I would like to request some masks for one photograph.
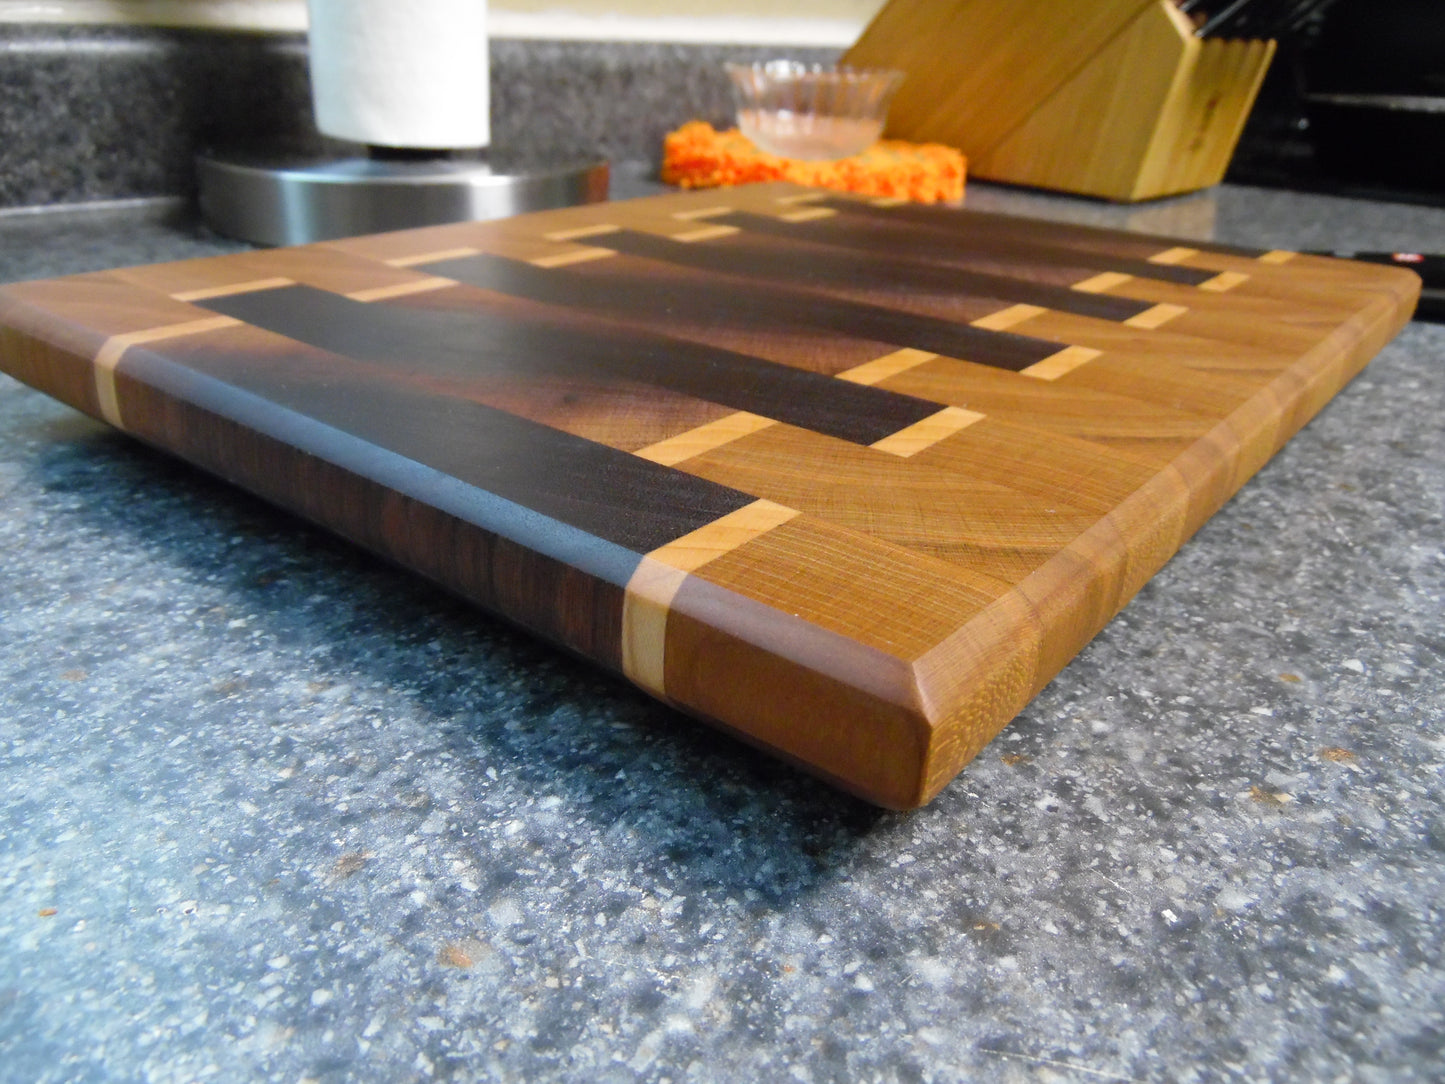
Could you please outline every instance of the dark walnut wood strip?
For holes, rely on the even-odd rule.
[[[983,303],[979,315],[1011,305],[1022,304],[1121,322],[1142,313],[1151,306],[1130,299],[1093,295],[1002,276],[963,272],[904,259],[881,257],[732,231],[705,242],[684,243],[632,230],[621,230],[591,239],[590,244],[611,250],[714,272],[770,282],[786,287],[826,291],[849,291],[881,299],[915,293],[974,298]]]
[[[1015,371],[1023,369],[1061,350],[1060,344],[1018,335],[981,330],[964,323],[907,314],[894,309],[810,293],[769,288],[734,279],[712,278],[703,287],[662,274],[648,274],[637,259],[620,259],[603,267],[592,263],[551,270],[485,253],[421,266],[429,272],[489,290],[615,318],[730,324],[746,312],[750,331],[785,335],[800,327],[825,332],[840,338],[860,338],[920,349]]]
[[[299,286],[201,301],[206,308],[344,356],[389,364],[409,365],[432,374],[454,378],[470,374],[596,376],[684,393],[862,444],[870,444],[937,412],[941,405],[882,390],[852,386],[811,373],[698,344],[649,335],[559,312],[549,320],[538,314],[507,310],[476,295],[459,298],[455,310],[416,309],[384,302],[366,304],[307,287]]]
[[[929,415],[872,443],[889,456],[858,459],[858,466],[839,474],[849,459],[848,449],[796,443],[786,446],[780,460],[785,470],[732,467],[733,483],[750,493],[772,498],[792,507],[822,508],[841,521],[952,558],[965,555],[986,572],[1010,576],[1024,574],[1081,529],[1065,505],[1044,511],[1039,501],[990,484],[969,483],[966,477],[901,471],[899,461],[959,431],[979,415],[931,406]],[[275,332],[331,352],[384,365],[398,363],[428,378],[427,392],[439,394],[434,378],[447,378],[446,393],[461,397],[486,397],[491,391],[468,384],[489,366],[476,363],[478,340],[495,347],[501,335],[489,327],[480,332],[469,325],[447,328],[440,319],[448,313],[398,311],[384,304],[362,305],[329,294],[293,287],[201,301]],[[552,340],[509,355],[507,376],[533,377],[552,368],[535,360],[569,355]],[[903,511],[924,500],[936,506],[937,528],[925,535],[910,529]],[[835,475],[829,482],[810,480],[798,487],[797,464],[816,461],[819,473]],[[683,468],[693,474],[705,473],[711,457],[694,456]],[[528,504],[524,490],[513,487],[500,492]],[[996,525],[1013,523],[1009,537],[1000,537]],[[366,431],[355,417],[345,424],[350,431]],[[867,389],[853,384],[833,384],[853,392]],[[455,349],[448,355],[440,348],[448,343]],[[767,463],[766,454],[749,462]],[[415,324],[418,315],[432,322]]]
[[[1349,313],[1359,297],[1357,288],[1343,296],[1322,277],[1303,285],[1298,274],[1287,277],[1288,299],[1279,296],[1279,277],[1270,267],[1232,257],[1222,257],[1243,271],[1196,267],[1184,263],[1200,255],[1197,250],[1176,247],[1142,260],[1052,245],[1030,243],[1017,236],[950,235],[915,224],[890,225],[885,221],[846,216],[826,207],[812,207],[807,218],[746,213],[712,215],[707,220],[785,237],[792,233],[809,240],[867,252],[872,244],[887,252],[904,245],[912,258],[984,273],[1014,275],[1079,290],[1185,307],[1189,312],[1169,321],[1170,330],[1187,332],[1234,345],[1295,349],[1308,341],[1310,332],[1298,326],[1311,318],[1327,321]]]
[[[1157,235],[1074,225],[1050,220],[1045,230],[1035,229],[1032,220],[982,211],[907,204],[884,206],[866,200],[830,195],[816,202],[846,215],[885,222],[900,221],[961,237],[1017,238],[1027,245],[1045,239],[1051,245],[1146,261],[1157,253],[1180,245],[1179,239]],[[1198,251],[1256,259],[1266,254],[1265,250],[1210,242],[1191,241],[1187,244]]]
[[[351,435],[388,454],[396,455],[641,556],[751,502],[754,496],[697,479],[640,458],[525,419],[472,400],[452,388],[433,388],[422,372],[370,358],[340,355],[321,343],[308,343],[251,327],[225,341],[212,341],[197,349],[182,340],[164,346],[167,357],[312,422]],[[129,359],[122,371],[137,378],[136,361]],[[227,304],[261,294],[225,298]]]
[[[1347,261],[1192,240],[1182,243],[1176,238],[1050,222],[1047,233],[1049,245],[1121,259],[1142,259],[1150,263],[1209,271],[1213,280],[1200,284],[1203,290],[1232,291],[1247,279],[1247,293],[1308,306],[1333,303],[1344,317],[1353,302],[1382,292],[1401,304],[1412,304],[1419,287],[1396,267],[1394,275],[1361,276]],[[846,216],[886,222],[896,218],[973,241],[990,238],[1006,244],[1029,244],[1038,237],[1028,220],[973,210],[954,214],[938,208],[904,205],[882,207],[867,201],[837,195],[817,202]]]
[[[575,315],[613,322],[653,335],[659,334],[830,376],[896,349],[889,341],[843,335],[830,329],[795,323],[784,326],[738,319],[739,309],[708,316],[705,307],[699,304],[696,314],[673,307],[662,307],[651,313],[630,307],[609,313],[602,307],[582,307]],[[557,268],[539,268],[529,263],[523,264],[540,273],[565,277],[570,282],[609,284],[624,277],[644,300],[655,292],[676,291],[686,296],[707,295],[720,277],[663,263],[611,253],[607,259],[580,262]],[[488,292],[495,303],[509,302],[513,307],[548,304],[513,293]],[[444,307],[444,299],[421,296],[406,302],[415,307]]]
[[[984,273],[1015,275],[1024,279],[1070,285],[1097,272],[1123,274],[1186,286],[1197,286],[1213,278],[1216,272],[1186,266],[1154,263],[1142,258],[1115,257],[1080,249],[988,235],[963,237],[906,220],[842,215],[829,208],[816,208],[823,213],[798,220],[741,211],[708,217],[707,222],[734,226],[742,230],[891,257],[905,251],[911,260],[978,266]]]
[[[269,357],[281,382],[292,369],[306,369],[307,359],[283,349],[266,353],[253,330],[237,344],[234,356],[203,351],[214,373],[156,352],[186,352],[181,342],[133,348],[117,376],[130,433],[397,562],[563,646],[620,671],[623,591],[650,539],[633,536],[625,546],[469,483],[433,466],[314,417],[307,400],[294,412],[273,399],[274,384],[254,375],[262,395],[243,387],[258,357]],[[321,379],[336,372],[333,359],[311,357],[324,368]],[[717,502],[724,508],[749,498]]]

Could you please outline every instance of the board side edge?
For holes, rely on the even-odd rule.
[[[933,799],[1072,659],[1181,548],[1183,544],[1402,330],[1415,308],[1419,287],[1402,278],[1400,291],[1382,291],[1092,527],[914,664],[919,694],[932,725],[919,806]]]

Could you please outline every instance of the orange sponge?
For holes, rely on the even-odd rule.
[[[937,144],[917,144],[888,139],[853,157],[834,161],[810,161],[782,158],[759,150],[735,128],[720,133],[704,121],[690,121],[665,137],[662,170],[663,181],[686,188],[703,188],[778,180],[875,196],[895,197],[925,203],[962,198],[967,161],[959,151]]]

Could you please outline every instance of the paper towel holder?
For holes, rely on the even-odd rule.
[[[202,153],[197,160],[200,205],[203,218],[218,233],[264,245],[291,245],[450,222],[486,219],[607,199],[609,187],[608,162],[583,155],[559,155],[556,161],[517,160],[495,146],[487,154],[386,149],[378,155],[359,147],[355,153],[332,155],[250,150]]]
[[[203,218],[220,233],[265,245],[291,245],[405,228],[490,218],[606,199],[609,185],[609,165],[592,154],[560,152],[523,154],[490,144],[488,43],[485,0],[308,0],[308,41],[313,110],[324,150],[251,149],[207,151],[197,159],[199,200]]]

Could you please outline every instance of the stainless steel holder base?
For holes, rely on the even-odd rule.
[[[486,160],[439,157],[340,157],[210,153],[197,157],[201,211],[210,226],[222,234],[265,245],[288,245],[451,222],[497,218],[524,212],[603,200],[608,195],[609,171],[606,161],[575,158],[567,162],[511,165],[492,152]]]

